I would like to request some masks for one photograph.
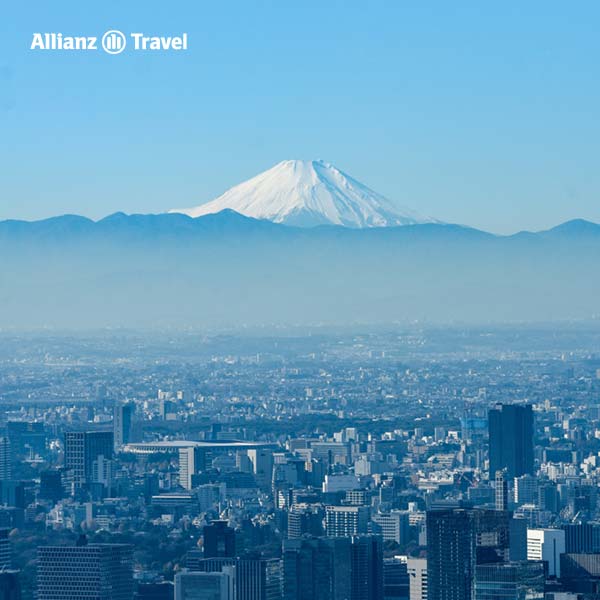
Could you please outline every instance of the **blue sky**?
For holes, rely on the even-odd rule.
[[[499,232],[545,228],[576,216],[600,222],[600,35],[600,4],[596,2],[353,2],[296,1],[142,2],[10,2],[0,12],[0,218],[36,219],[68,212],[98,218],[113,212],[161,212],[172,207],[199,204],[286,158],[325,159],[389,198],[430,216]],[[190,48],[186,53],[47,53],[29,51],[32,32],[58,31],[66,35],[100,35],[109,28],[159,35],[189,34]]]

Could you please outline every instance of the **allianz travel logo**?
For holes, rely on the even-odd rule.
[[[29,50],[36,51],[103,51],[108,54],[113,55],[121,54],[128,48],[134,51],[160,52],[183,51],[188,50],[188,33],[172,36],[153,36],[138,32],[126,34],[116,29],[107,30],[102,36],[63,35],[59,32],[33,33]]]

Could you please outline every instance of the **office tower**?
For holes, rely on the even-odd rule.
[[[351,541],[351,600],[383,600],[383,543],[381,536],[366,535],[364,536],[352,536]]]
[[[427,563],[427,559],[421,558],[408,558],[407,563],[407,569],[409,577],[409,600],[428,600],[428,586]]]
[[[528,523],[526,519],[520,518],[511,518],[509,522],[509,560],[512,562],[519,562],[527,560],[527,527]]]
[[[283,577],[283,568],[281,559],[243,558],[201,558],[193,551],[188,553],[186,560],[186,567],[192,571],[215,572],[221,572],[225,566],[235,566],[235,600],[281,600]]]
[[[132,565],[132,547],[124,544],[86,544],[83,540],[76,546],[47,546],[38,548],[38,566],[37,570],[38,600],[64,600],[68,598],[93,598],[97,600],[131,600],[134,589]]]
[[[443,509],[427,511],[426,519],[428,556],[427,563],[428,600],[471,600],[473,587],[473,580],[475,561],[475,526],[473,512],[462,509]]]
[[[407,511],[394,510],[388,513],[377,513],[370,519],[377,525],[378,531],[382,536],[384,541],[394,541],[402,546],[408,543],[410,537],[409,516]]]
[[[12,476],[12,458],[11,445],[8,437],[0,437],[0,481],[10,480]]]
[[[566,553],[561,556],[561,582],[565,588],[579,597],[596,600],[600,595],[600,554],[594,553]]]
[[[228,526],[228,522],[224,520],[213,520],[210,525],[204,527],[203,532],[203,545],[205,558],[222,557],[235,557],[236,553],[236,548],[235,533],[234,529]]]
[[[13,421],[7,422],[7,433],[10,443],[13,457],[18,457],[29,456],[31,453],[40,455],[44,453],[46,445],[46,436],[43,422]]]
[[[185,571],[176,574],[174,579],[175,585],[175,600],[234,600],[234,572],[224,570],[224,572],[211,572]]]
[[[489,469],[490,479],[495,478],[496,472],[506,469],[506,478],[518,477],[524,474],[533,474],[534,463],[533,458],[533,414],[531,405],[505,405],[499,404],[494,408],[490,410],[488,415],[489,423]]]
[[[405,558],[394,557],[383,559],[383,596],[384,600],[409,600],[409,577],[408,573],[407,562]]]
[[[508,599],[521,600],[543,600],[545,581],[544,564],[540,561],[524,561],[515,563],[500,563],[481,565],[476,566],[475,573],[474,600],[504,600]]]
[[[536,503],[540,510],[546,510],[553,513],[558,513],[560,506],[560,501],[557,486],[554,482],[547,482],[538,486],[538,498]]]
[[[143,582],[137,584],[136,592],[134,596],[134,600],[174,600],[174,584],[169,581],[160,581],[158,582]]]
[[[299,538],[306,534],[316,536],[320,536],[324,535],[323,521],[324,515],[324,511],[322,505],[304,504],[293,504],[288,512],[287,518],[288,530],[288,538]]]
[[[590,553],[600,553],[600,523],[578,523],[576,524],[565,524],[561,526],[565,533],[565,552],[573,554]]]
[[[351,543],[349,538],[302,538],[283,541],[283,567],[284,575],[283,600],[348,600],[351,596]]]
[[[533,504],[537,502],[537,478],[534,476],[529,474],[525,474],[514,479],[515,493],[515,503],[518,505],[529,504]]]
[[[18,571],[10,570],[2,570],[0,573],[0,600],[21,600],[21,588]]]
[[[182,487],[189,490],[193,488],[193,476],[205,470],[206,468],[206,454],[205,449],[198,447],[191,446],[179,449],[179,482]]]
[[[170,400],[166,399],[162,399],[160,403],[160,414],[163,420],[175,420],[177,416],[177,407],[176,403]]]
[[[547,576],[560,578],[560,555],[565,553],[565,531],[562,529],[527,529],[527,560],[540,561],[545,561],[547,565]]]
[[[65,445],[65,467],[73,472],[73,482],[76,489],[80,488],[92,482],[93,468],[93,464],[101,455],[106,459],[112,459],[114,446],[114,437],[112,431],[91,431],[89,432],[80,431],[68,432],[64,433]]]
[[[133,418],[135,410],[135,404],[131,403],[126,403],[124,404],[115,404],[113,412],[113,425],[114,447],[115,451],[132,441]]]
[[[0,528],[0,571],[3,569],[10,569],[12,561],[12,546],[9,538],[10,528]]]
[[[48,470],[40,472],[40,488],[39,497],[42,499],[51,500],[55,502],[64,497],[64,492],[62,480],[62,475],[61,471],[55,470]]]
[[[3,505],[21,508],[25,508],[26,504],[25,495],[25,483],[21,481],[9,480],[4,481],[0,481],[0,504]]]
[[[358,506],[326,506],[325,528],[327,537],[348,537],[367,533],[370,511],[368,507]]]
[[[510,528],[511,516],[508,511],[504,511],[492,509],[473,509],[472,514],[475,531],[476,559],[477,564],[509,560],[510,550]]]
[[[508,482],[506,476],[506,472],[503,470],[498,470],[495,475],[495,508],[499,511],[504,511],[508,509]]]
[[[272,482],[273,468],[273,454],[271,450],[258,448],[260,449],[249,449],[247,452],[253,467],[253,471],[257,483],[259,487],[266,488],[270,487]]]

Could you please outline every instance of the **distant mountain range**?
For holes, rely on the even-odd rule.
[[[436,223],[360,229],[329,225],[304,229],[246,217],[230,210],[195,218],[181,214],[129,215],[118,213],[96,222],[80,216],[68,215],[36,222],[0,221],[0,327],[80,327],[217,326],[271,323],[305,324],[318,323],[340,324],[424,320],[432,322],[466,321],[473,322],[528,321],[600,317],[600,225],[581,220],[570,221],[547,231],[499,236],[467,227]]]
[[[420,215],[410,209],[397,205],[332,165],[323,161],[285,160],[270,169],[230,189],[213,201],[189,209],[174,209],[170,212],[186,214],[195,217],[216,213],[230,209],[247,216],[300,227],[310,227],[327,224],[356,228],[392,226],[438,221]]]

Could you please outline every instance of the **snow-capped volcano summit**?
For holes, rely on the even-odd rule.
[[[247,216],[295,226],[306,227],[327,224],[358,228],[404,225],[436,221],[421,216],[410,210],[395,205],[390,201],[328,163],[321,161],[288,160],[279,163],[270,169],[230,189],[214,200],[193,208],[169,210],[173,213],[182,213],[195,217],[230,209]]]

